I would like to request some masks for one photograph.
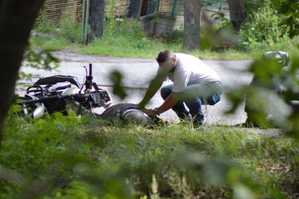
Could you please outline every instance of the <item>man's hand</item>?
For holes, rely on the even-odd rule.
[[[144,112],[145,113],[150,116],[155,116],[165,112],[166,111],[172,108],[176,103],[176,97],[174,93],[172,93],[172,94],[168,96],[164,102],[159,108],[153,109],[149,109],[141,108]]]

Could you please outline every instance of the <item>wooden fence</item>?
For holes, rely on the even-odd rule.
[[[183,0],[113,0],[107,0],[106,3],[107,8],[106,9],[107,14],[111,12],[111,2],[114,2],[113,10],[114,16],[119,17],[123,17],[127,16],[129,7],[130,1],[140,1],[140,6],[137,7],[135,13],[139,13],[138,17],[141,13],[141,3],[145,8],[145,13],[143,14],[148,14],[148,12],[157,11],[164,15],[182,15],[182,4]],[[62,17],[68,16],[73,20],[79,22],[82,17],[82,0],[46,0],[44,5],[43,14],[51,21],[58,24]]]
[[[170,16],[176,16],[176,23],[175,27],[181,30],[183,23],[184,5],[183,7],[184,0],[106,0],[106,13],[110,15],[112,14],[116,17],[123,17],[127,16],[130,3],[130,1],[139,2],[135,8],[135,13],[139,13],[137,17],[141,15],[142,8],[145,7],[145,10],[143,14],[151,14],[147,12],[158,11],[161,15]],[[51,21],[57,24],[63,17],[67,16],[73,20],[77,22],[81,22],[82,16],[82,4],[83,0],[46,0],[44,7],[43,14]],[[218,11],[214,9],[206,8],[207,12],[212,14],[215,10],[216,13]],[[227,5],[225,3],[224,8],[227,16],[228,11]],[[111,5],[112,2],[115,5]]]
[[[52,22],[57,23],[59,23],[62,18],[66,16],[73,20],[73,21],[80,22],[82,18],[82,10],[83,0],[46,0],[45,3],[42,13],[44,15]],[[113,10],[115,16],[125,16],[127,11],[128,3],[129,0],[114,0],[115,4]],[[107,16],[111,9],[111,4],[108,2],[112,0],[107,0],[106,6],[106,10]]]
[[[51,21],[51,22],[58,23],[62,18],[67,16],[68,17],[74,21],[79,21],[81,20],[82,6],[82,0],[46,0],[45,3],[42,13],[43,14],[47,17],[47,19]]]

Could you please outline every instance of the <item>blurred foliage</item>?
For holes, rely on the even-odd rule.
[[[283,20],[281,16],[279,16],[278,11],[273,8],[271,3],[267,3],[255,12],[248,16],[247,22],[242,26],[241,32],[242,46],[248,48],[255,49],[261,47],[269,46],[273,46],[279,43],[287,42],[289,40],[288,29],[287,25],[283,24]]]
[[[228,97],[233,103],[231,108],[228,112],[233,113],[243,102],[244,98],[246,98],[246,110],[249,118],[247,119],[255,126],[264,128],[275,127],[280,128],[294,137],[298,137],[299,128],[298,127],[299,119],[298,115],[299,89],[299,64],[298,49],[291,53],[290,64],[283,66],[277,62],[277,60],[264,57],[261,58],[252,63],[249,70],[254,76],[251,85],[242,87],[238,90],[234,90],[228,93]]]
[[[280,43],[286,43],[289,39],[294,37],[299,34],[299,23],[298,19],[299,3],[297,0],[293,1],[283,0],[263,0],[259,1],[246,1],[247,21],[243,26],[241,34],[243,39],[243,46],[246,47],[257,48],[260,46],[276,46]]]
[[[248,15],[252,15],[254,13],[261,7],[262,7],[266,0],[245,0],[245,7],[247,15],[248,17]]]
[[[117,71],[112,71],[110,75],[110,79],[112,83],[113,87],[113,94],[114,94],[119,97],[119,98],[123,100],[124,99],[128,96],[127,95],[126,91],[124,87],[123,80],[123,76],[121,72],[116,70]]]
[[[30,48],[26,51],[25,56],[25,62],[32,67],[37,69],[52,70],[58,67],[57,63],[60,61],[50,53],[52,52],[48,50],[38,49],[34,50],[31,48]]]
[[[288,0],[272,0],[272,3],[274,7],[278,12],[278,13],[282,19],[282,24],[287,25],[288,29],[288,32],[291,37],[293,37],[299,34],[299,1],[297,0],[290,1]]]
[[[298,35],[299,31],[298,10],[299,12],[299,1],[297,0],[292,1],[286,0],[263,0],[255,1],[247,0],[249,1],[245,1],[246,5],[246,10],[249,16],[254,15],[258,9],[262,8],[262,7],[270,5],[276,12],[276,15],[281,19],[280,24],[280,25],[287,26],[288,28],[288,35],[291,37]]]
[[[282,137],[278,139],[264,137],[243,129],[223,127],[214,127],[195,130],[187,126],[175,125],[151,130],[136,126],[111,126],[102,121],[84,117],[79,118],[72,114],[66,117],[59,114],[41,120],[26,120],[16,117],[11,113],[7,122],[6,135],[0,153],[0,198],[10,199],[15,198],[80,198],[184,198],[234,198],[238,199],[249,198],[285,198],[297,193],[295,188],[298,184],[298,179],[290,176],[294,176],[297,167],[294,161],[298,151],[298,145],[291,139]]]
[[[25,53],[23,62],[24,66],[28,66],[37,69],[48,70],[52,70],[58,67],[59,60],[55,57],[52,55],[50,50],[37,49],[33,49],[30,47],[28,47]],[[19,73],[19,79],[30,79],[32,78],[32,74],[21,71]]]

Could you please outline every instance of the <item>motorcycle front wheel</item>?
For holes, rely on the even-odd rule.
[[[151,117],[149,116],[141,110],[140,110],[136,104],[123,103],[121,104],[117,104],[112,106],[105,110],[101,116],[103,119],[108,120],[112,122],[117,122],[132,123],[141,125],[145,126],[148,125],[152,125],[158,122],[160,120],[156,117]]]

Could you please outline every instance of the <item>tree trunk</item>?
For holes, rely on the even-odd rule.
[[[90,0],[90,5],[89,9],[90,9],[89,15],[89,19],[90,31],[88,35],[88,43],[94,40],[94,39],[102,37],[104,30],[105,12],[105,0]]]
[[[185,0],[184,3],[184,48],[190,50],[198,49],[200,46],[200,23],[201,9],[201,5],[200,0]]]
[[[228,0],[229,7],[230,13],[230,19],[233,26],[235,30],[235,31],[239,32],[241,28],[241,26],[244,21],[246,17],[245,2],[245,0]]]
[[[129,0],[128,10],[127,13],[127,17],[130,18],[135,18],[139,17],[139,11],[141,0]]]
[[[16,0],[0,0],[0,57],[2,68],[0,75],[0,144],[2,139],[3,133],[3,127],[4,121],[10,106],[12,99],[14,95],[17,77],[24,53],[27,46],[30,35],[31,30],[38,15],[38,13],[44,1],[42,0],[28,0],[24,1]]]
[[[149,0],[141,0],[140,4],[139,11],[140,16],[144,16],[148,14],[148,12]]]

